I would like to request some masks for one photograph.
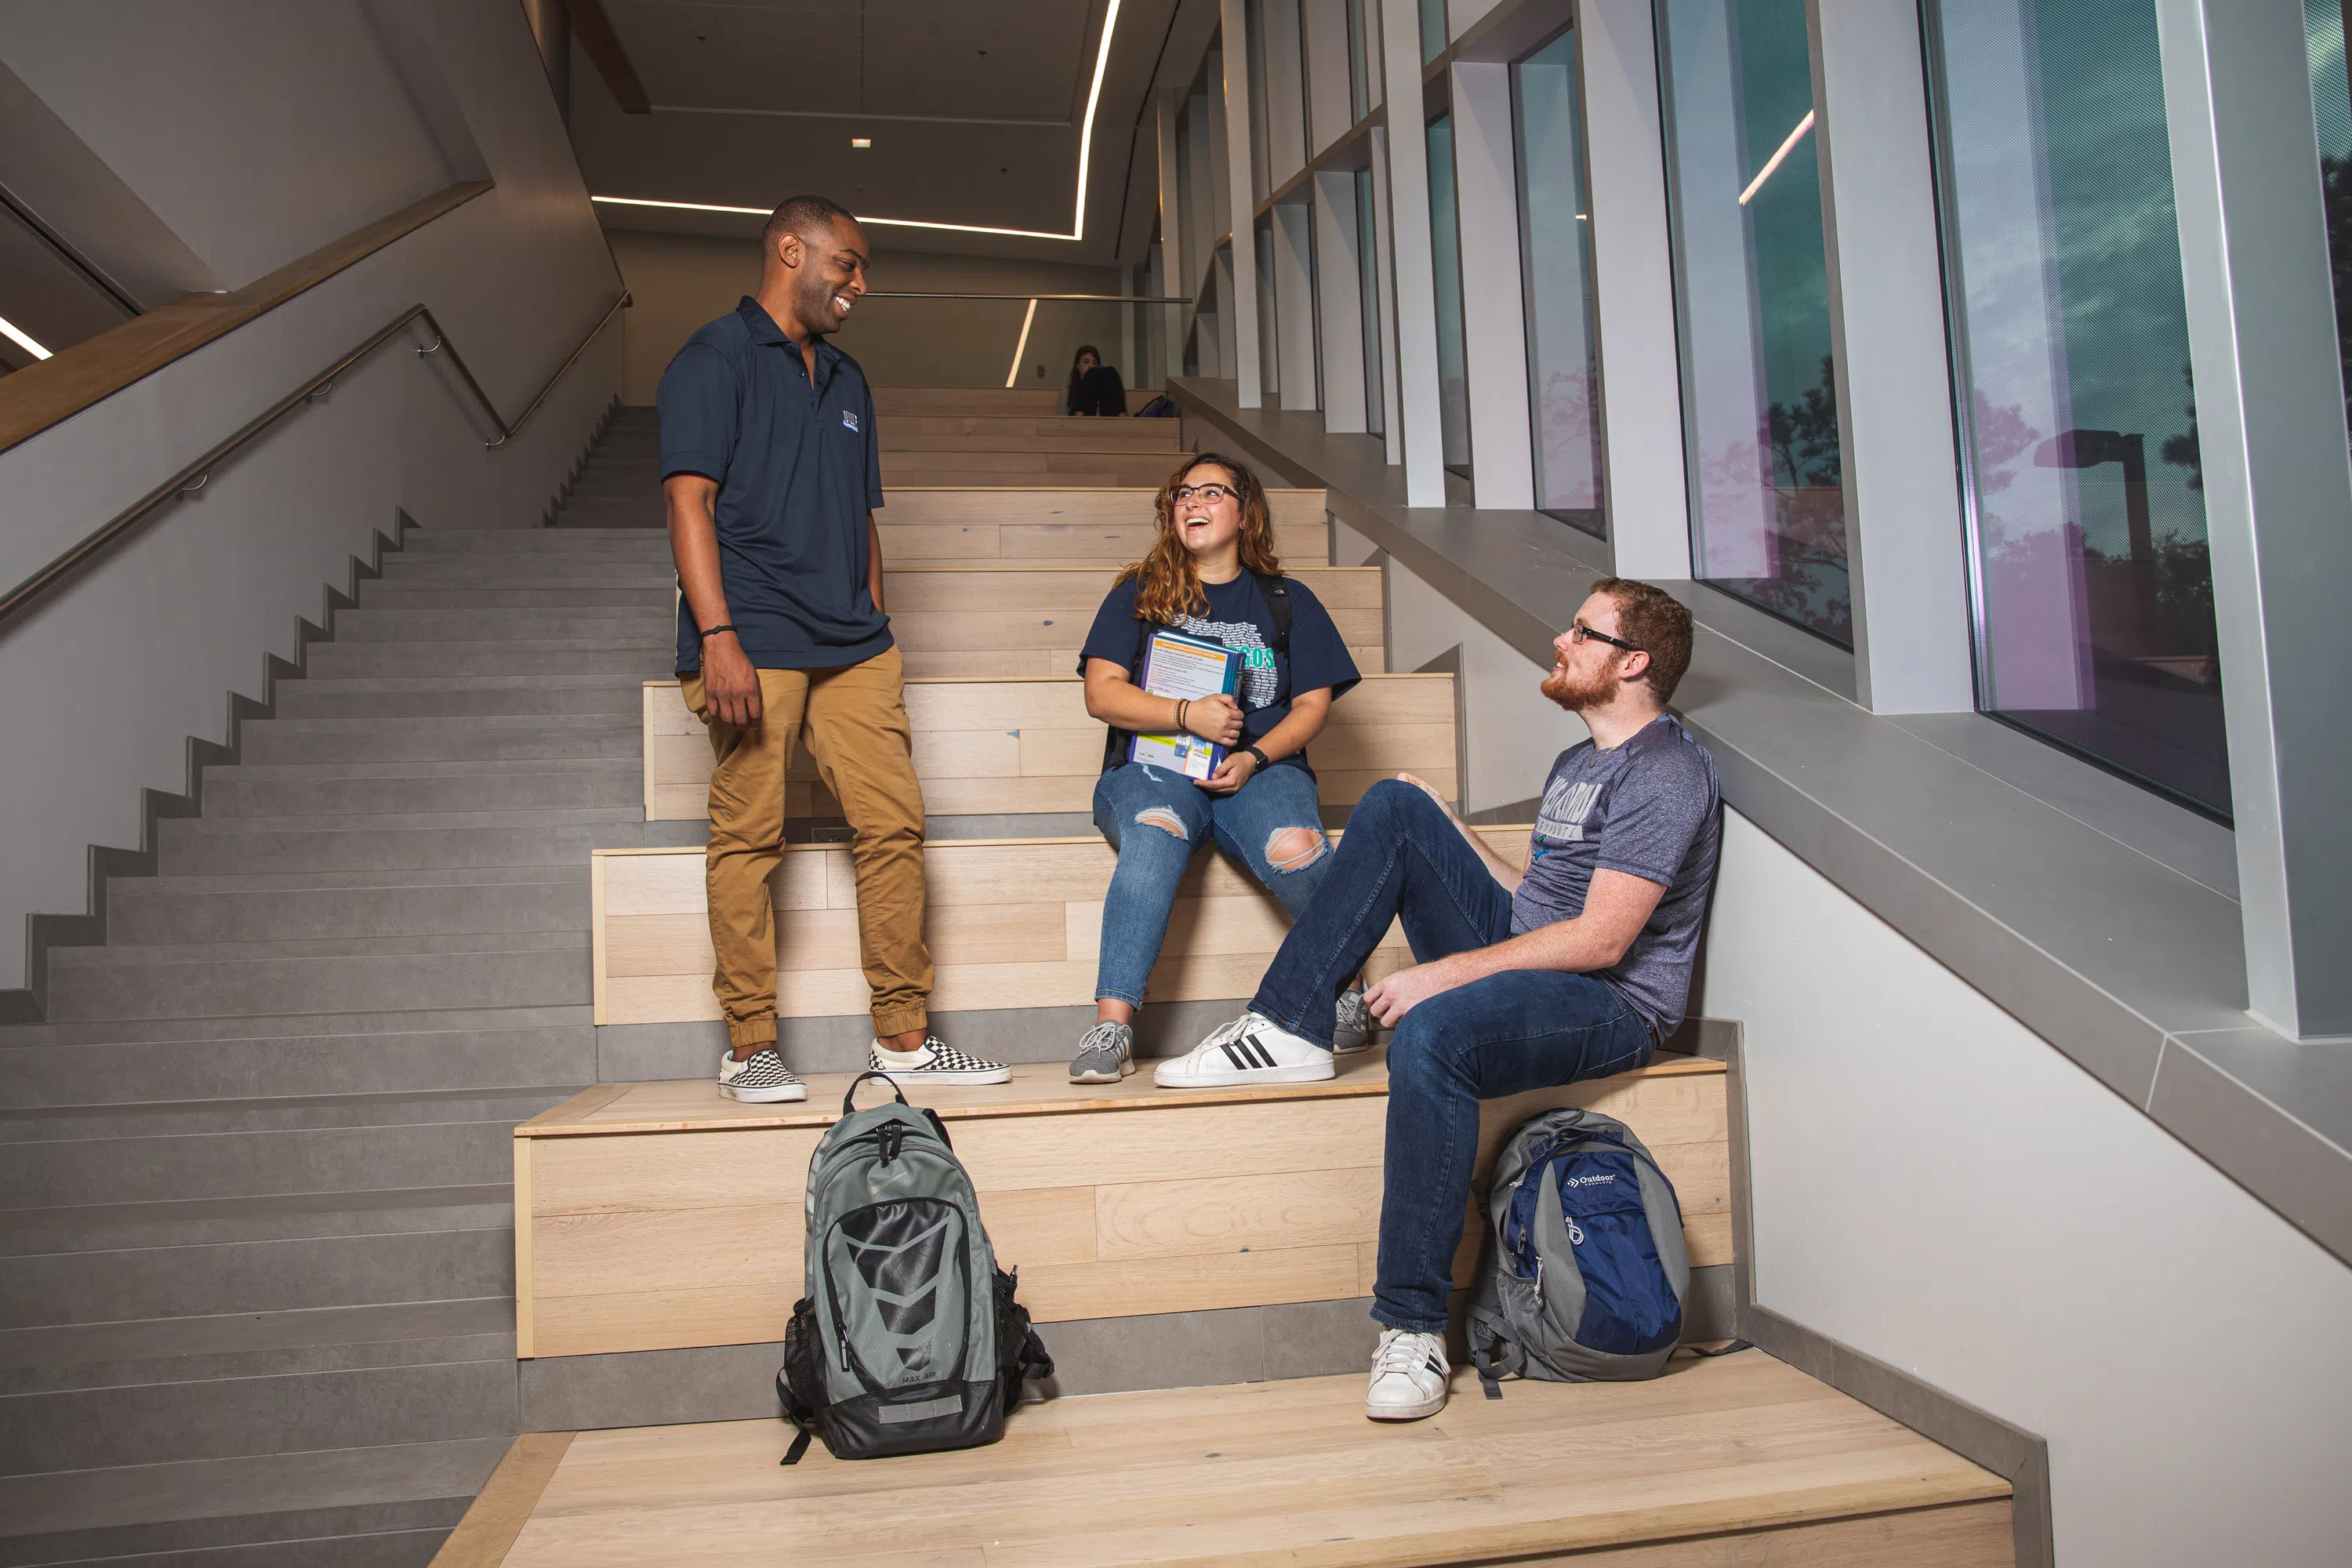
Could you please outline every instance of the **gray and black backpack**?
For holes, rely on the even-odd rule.
[[[887,1075],[867,1071],[852,1082],[840,1117],[814,1152],[806,1190],[805,1290],[788,1326],[777,1388],[784,1417],[799,1430],[782,1463],[796,1464],[815,1435],[836,1458],[858,1458],[973,1447],[996,1441],[1026,1378],[1050,1377],[1054,1365],[1015,1298],[1015,1278],[997,1268],[971,1183],[936,1112],[897,1100],[865,1111],[853,1106],[858,1084]]]
[[[1496,1379],[1508,1373],[1551,1381],[1638,1380],[1658,1375],[1680,1342],[1690,1275],[1681,1215],[1672,1185],[1642,1142],[1624,1123],[1591,1110],[1570,1108],[1543,1112],[1522,1124],[1507,1140],[1496,1161],[1486,1207],[1488,1231],[1468,1311],[1467,1333],[1473,1362],[1490,1398],[1500,1396]]]

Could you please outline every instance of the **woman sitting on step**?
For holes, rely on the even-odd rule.
[[[1164,939],[1180,881],[1192,858],[1213,840],[1276,896],[1295,919],[1327,873],[1329,845],[1321,829],[1317,785],[1304,750],[1327,722],[1333,700],[1359,682],[1359,671],[1328,614],[1305,584],[1281,577],[1265,489],[1246,466],[1213,453],[1192,458],[1165,482],[1156,500],[1158,535],[1145,560],[1123,572],[1097,615],[1079,659],[1088,714],[1114,730],[1094,799],[1094,821],[1119,856],[1103,909],[1097,985],[1097,1020],[1083,1037],[1068,1075],[1074,1082],[1115,1082],[1133,1069],[1134,1019]],[[1149,633],[1164,626],[1241,651],[1239,691],[1180,701],[1147,693],[1140,683]],[[1126,760],[1131,734],[1188,732],[1229,749],[1212,775],[1197,782],[1170,768]],[[1339,1050],[1361,1049],[1370,1040],[1360,992],[1350,991],[1339,1002]]]

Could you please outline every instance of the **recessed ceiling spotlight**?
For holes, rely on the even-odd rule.
[[[850,144],[853,149],[870,149],[872,145],[871,138],[866,137],[852,137]]]

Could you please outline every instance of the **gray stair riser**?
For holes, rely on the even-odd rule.
[[[443,685],[397,689],[357,689],[346,683],[326,680],[292,682],[278,689],[275,710],[280,718],[352,721],[376,718],[397,719],[597,718],[638,719],[642,710],[642,680],[669,679],[674,671],[665,669],[658,675],[615,674],[609,683],[590,686],[520,684],[475,687]]]
[[[62,1252],[11,1259],[0,1272],[0,1328],[459,1299],[510,1294],[513,1289],[513,1233],[510,1228],[353,1236],[98,1252]]]
[[[357,1010],[395,1010],[404,1005],[438,1008],[550,1005],[586,1000],[590,994],[589,955],[584,944],[572,951],[338,956],[68,968],[52,971],[49,1015],[59,1020],[166,1017],[189,1014],[243,1016],[320,1012],[339,1006]]]
[[[241,1101],[65,1107],[47,1113],[0,1118],[0,1148],[54,1145],[77,1142],[112,1142],[117,1148],[130,1148],[131,1140],[254,1135],[341,1130],[372,1131],[405,1126],[519,1122],[562,1102],[572,1091],[547,1085],[472,1091],[431,1089],[413,1094],[334,1094],[313,1099],[273,1095]],[[20,1226],[28,1211],[16,1210],[11,1222]],[[0,1227],[0,1247],[10,1232]]]
[[[207,777],[205,787],[205,810],[209,816],[227,817],[576,808],[642,805],[645,794],[642,766],[595,761],[562,768],[522,763],[528,771],[454,776],[263,778]]]
[[[613,608],[530,608],[499,612],[479,609],[362,608],[338,615],[333,646],[378,642],[503,643],[512,641],[607,641],[656,637],[671,628],[671,603],[664,600],[648,606],[641,605]]]
[[[586,931],[590,911],[586,877],[574,881],[445,886],[278,889],[177,895],[163,891],[124,895],[119,883],[109,898],[110,942],[120,945],[473,933]]]
[[[271,765],[415,761],[638,761],[642,752],[642,730],[598,727],[525,728],[508,721],[480,722],[432,730],[388,730],[377,731],[275,732],[268,721],[246,727],[242,739],[242,758],[246,763]]]
[[[429,643],[323,644],[310,650],[311,672],[326,678],[415,678],[432,676],[503,676],[606,674],[638,680],[667,679],[675,673],[675,636],[645,634],[606,642],[560,643],[470,644],[442,647]]]
[[[386,574],[383,583],[367,584],[368,603],[386,608],[408,602],[407,595],[431,590],[465,589],[490,592],[588,590],[620,590],[638,594],[676,592],[675,570],[667,552],[640,561],[603,564],[562,563],[494,563],[488,558],[447,558],[417,563],[410,570]]]
[[[156,1434],[170,1433],[168,1458],[184,1460],[509,1435],[517,1414],[515,1363],[510,1360],[459,1363],[0,1397],[0,1475],[152,1463],[159,1457]]]
[[[442,533],[427,532],[408,534],[403,554],[419,557],[437,555],[525,556],[530,555],[585,559],[605,550],[641,554],[646,547],[644,539],[630,531],[615,531],[610,538],[600,537],[595,531],[532,530]]]
[[[0,1185],[15,1203],[34,1206],[139,1203],[488,1183],[511,1177],[511,1121],[372,1128],[332,1128],[304,1131],[0,1145]]]
[[[596,1076],[593,1026],[570,1028],[56,1046],[0,1050],[0,1101],[25,1108],[257,1097],[263,1095],[319,1095],[593,1082]]]
[[[165,823],[160,868],[164,875],[185,875],[582,864],[595,848],[625,847],[633,840],[620,825],[572,825],[538,829],[509,826],[398,830],[376,829],[323,832],[295,831],[223,835],[171,832],[184,823]]]
[[[427,1235],[512,1227],[511,1183],[450,1187],[317,1194],[264,1194],[91,1206],[85,1205],[0,1211],[0,1254],[12,1268],[17,1260],[68,1254],[92,1255],[346,1237]]]
[[[573,606],[604,609],[650,609],[662,613],[675,608],[676,590],[659,578],[645,584],[572,585],[562,587],[457,587],[419,584],[370,585],[363,601],[371,607],[392,610],[435,609],[545,610]]]

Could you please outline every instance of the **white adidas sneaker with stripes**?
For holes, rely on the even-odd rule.
[[[1155,1071],[1155,1080],[1160,1088],[1187,1089],[1321,1081],[1336,1076],[1332,1051],[1282,1028],[1255,1012],[1245,1012],[1241,1017],[1216,1029],[1188,1055],[1161,1062]]]

